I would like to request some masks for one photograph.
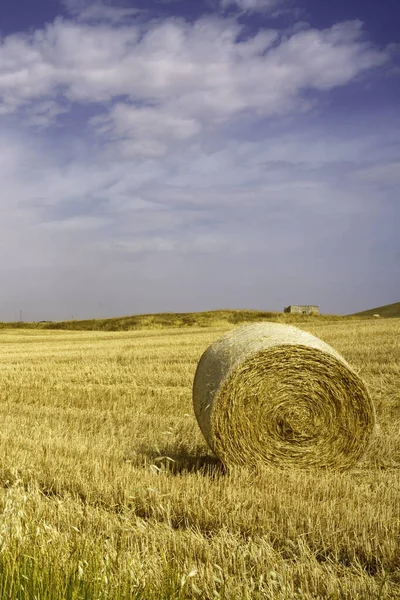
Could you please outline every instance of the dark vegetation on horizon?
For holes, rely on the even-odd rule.
[[[0,323],[0,329],[16,328],[31,329],[62,330],[125,331],[133,330],[167,328],[204,327],[209,327],[223,325],[235,325],[260,321],[268,321],[292,324],[299,324],[318,321],[335,321],[343,319],[362,317],[372,317],[375,313],[383,317],[400,317],[400,303],[393,304],[346,316],[330,315],[307,315],[291,314],[280,312],[249,310],[218,310],[193,313],[169,313],[147,314],[100,319],[72,320],[56,322],[49,321]]]
[[[55,330],[59,329],[68,330],[120,331],[165,328],[206,327],[218,326],[226,324],[231,325],[261,321],[269,321],[287,323],[300,323],[325,320],[339,320],[345,317],[326,315],[297,315],[278,312],[247,310],[216,310],[196,313],[167,313],[138,315],[103,319],[81,320],[73,320],[57,322],[24,322],[0,323],[0,328],[24,328]]]

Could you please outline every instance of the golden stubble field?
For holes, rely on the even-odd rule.
[[[375,400],[379,425],[377,434],[365,460],[357,468],[345,473],[282,471],[267,469],[225,471],[204,444],[192,410],[191,388],[197,362],[205,348],[225,331],[228,327],[148,330],[116,333],[26,330],[0,330],[0,598],[15,599],[188,598],[265,599],[400,599],[400,319],[376,320],[352,320],[309,322],[303,327],[327,342],[344,355],[366,381]]]

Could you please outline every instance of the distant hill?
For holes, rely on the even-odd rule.
[[[375,314],[379,314],[381,318],[382,317],[400,317],[400,302],[389,304],[384,306],[378,307],[368,310],[356,313],[350,316],[362,316],[371,317]]]
[[[167,313],[138,315],[105,319],[81,320],[75,320],[60,322],[42,322],[34,323],[30,322],[0,323],[0,329],[12,328],[31,329],[91,330],[98,331],[118,331],[167,328],[204,327],[210,327],[224,325],[231,325],[261,321],[268,321],[298,324],[326,320],[340,320],[346,317],[327,315],[298,315],[285,313],[248,310],[216,310],[207,312],[189,313]]]

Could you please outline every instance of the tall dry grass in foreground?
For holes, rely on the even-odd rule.
[[[1,330],[0,338],[0,598],[19,599],[137,598],[142,599],[182,598],[273,599],[400,599],[400,319],[385,321],[337,321],[307,324],[307,329],[333,346],[357,369],[368,384],[376,404],[380,428],[366,458],[357,469],[345,473],[260,470],[256,473],[238,469],[226,474],[204,444],[192,410],[191,388],[196,364],[203,350],[227,328],[123,332],[119,333]]]

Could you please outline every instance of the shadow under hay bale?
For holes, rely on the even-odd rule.
[[[258,323],[240,327],[226,334],[207,349],[199,361],[193,385],[194,410],[201,430],[209,446],[225,465],[251,466],[261,463],[283,467],[326,467],[346,469],[358,462],[366,451],[375,427],[375,409],[365,384],[340,354],[321,340],[294,327],[275,323]]]
[[[190,452],[186,449],[181,447],[174,448],[170,445],[156,450],[145,448],[141,448],[139,453],[144,463],[157,469],[174,474],[189,473],[198,473],[209,476],[214,476],[225,475],[227,471],[225,466],[218,457],[204,454],[204,450],[197,452]]]

